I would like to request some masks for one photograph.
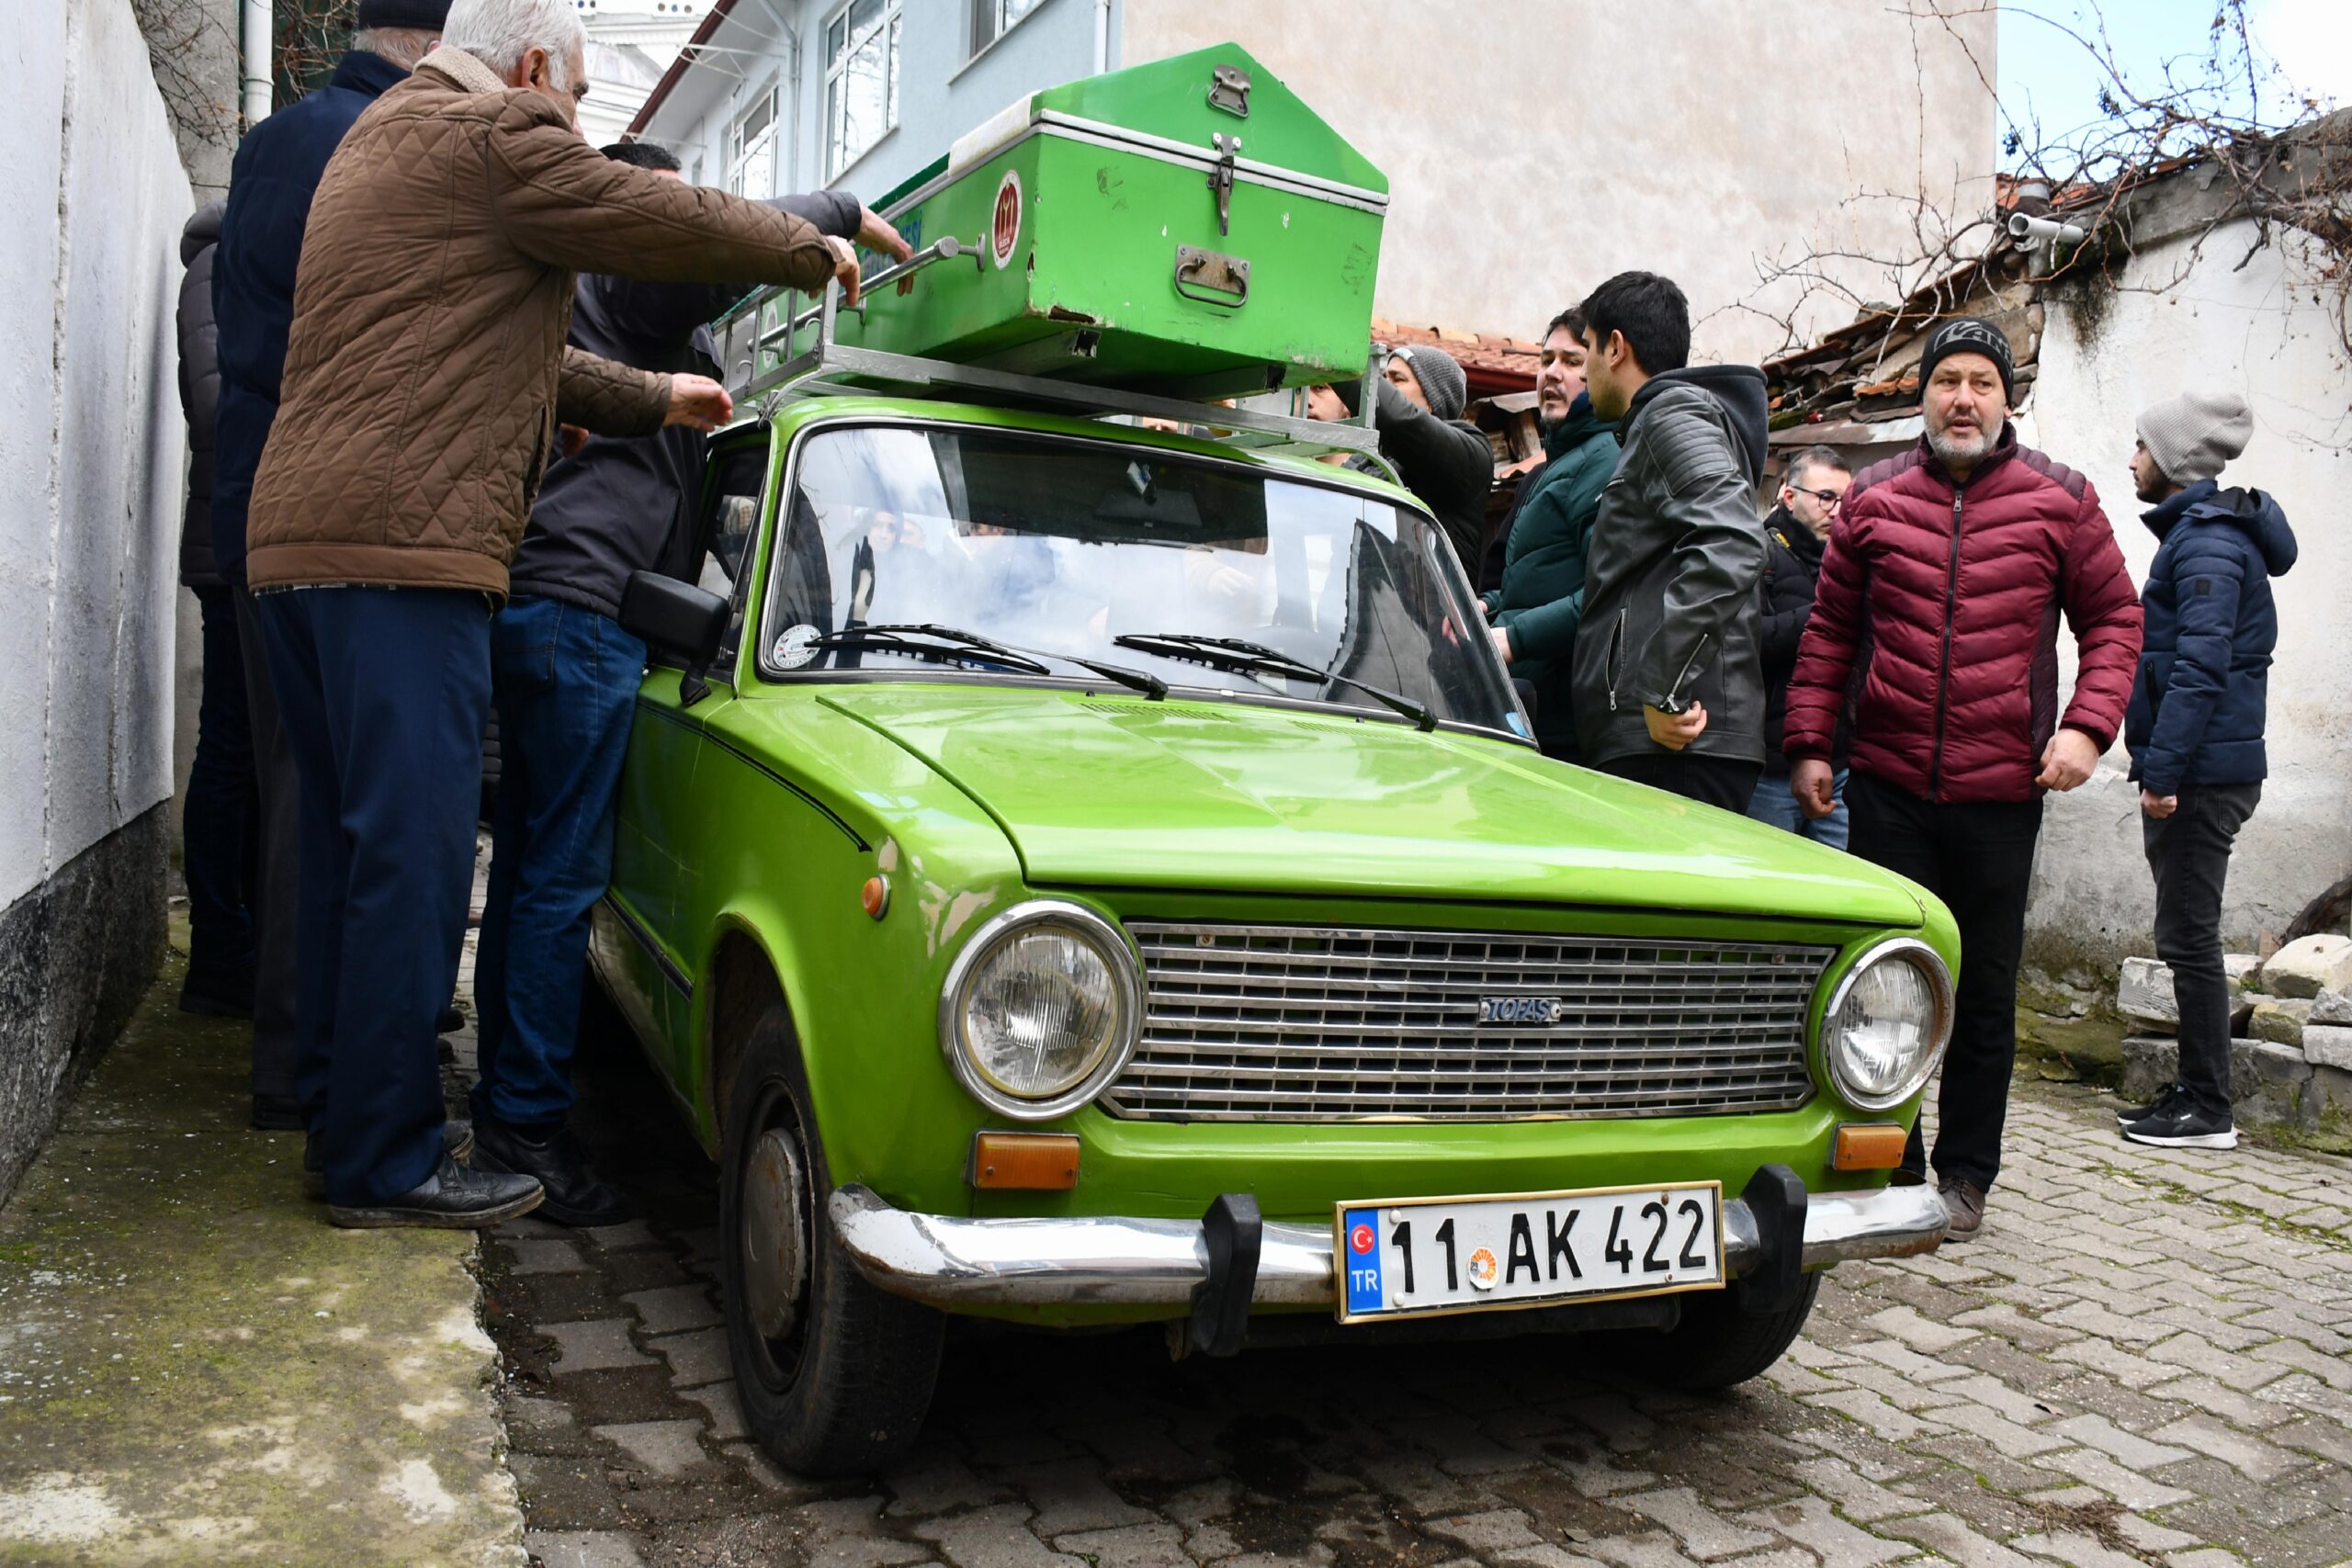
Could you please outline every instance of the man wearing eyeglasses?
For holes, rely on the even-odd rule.
[[[1791,788],[1789,765],[1781,754],[1788,684],[1795,668],[1798,645],[1811,613],[1826,543],[1852,478],[1849,465],[1834,448],[1814,445],[1790,457],[1775,506],[1764,521],[1768,554],[1758,581],[1760,660],[1766,689],[1766,763],[1747,808],[1748,816],[1838,850],[1848,847],[1848,822],[1842,749],[1836,756],[1835,807],[1826,817],[1806,817]]]

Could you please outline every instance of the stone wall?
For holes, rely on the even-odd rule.
[[[160,806],[171,793],[174,574],[185,457],[172,329],[178,231],[192,206],[190,186],[128,0],[0,6],[0,161],[10,170],[15,220],[0,230],[0,1192],[5,1192],[51,1125],[81,1069],[108,1039],[161,957],[165,834]]]
[[[2257,250],[2250,223],[2228,223],[2197,244],[2194,229],[2143,249],[2114,288],[2051,290],[2032,415],[2022,422],[2024,438],[2089,476],[2098,490],[2135,581],[2143,583],[2156,547],[2128,478],[2138,412],[2188,387],[2234,389],[2249,399],[2256,423],[2249,448],[2221,478],[2272,493],[2295,526],[2301,554],[2290,574],[2273,581],[2281,632],[2269,682],[2269,775],[2258,810],[2239,838],[2230,871],[2223,929],[2233,946],[2251,951],[2260,931],[2278,932],[2313,897],[2352,870],[2352,536],[2342,525],[2346,495],[2352,494],[2352,412],[2346,409],[2347,367],[2311,261],[2293,235]],[[2128,755],[2119,742],[2088,784],[2049,802],[2029,915],[2030,941],[2042,961],[2110,963],[2128,951],[2147,952],[2154,891],[2143,855],[2136,787],[2127,780]],[[2161,231],[2161,209],[2143,218],[2140,231]],[[2072,640],[2061,634],[2068,682],[2072,678]]]

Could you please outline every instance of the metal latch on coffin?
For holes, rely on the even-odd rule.
[[[1212,83],[1206,98],[1211,107],[1244,118],[1248,117],[1251,80],[1246,71],[1228,65],[1215,65]]]
[[[1229,138],[1222,133],[1214,133],[1212,140],[1220,156],[1207,175],[1207,184],[1216,201],[1220,235],[1229,234],[1230,202],[1236,178],[1237,158],[1242,148],[1242,139],[1237,135]]]
[[[1176,247],[1174,282],[1178,292],[1188,299],[1236,309],[1247,302],[1250,266],[1250,260],[1188,245]]]

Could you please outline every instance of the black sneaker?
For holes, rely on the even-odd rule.
[[[251,1098],[250,1126],[258,1131],[303,1131],[307,1123],[300,1100],[291,1096],[254,1094]]]
[[[2216,1116],[2177,1102],[2171,1109],[2124,1125],[2121,1134],[2135,1143],[2160,1146],[2234,1149],[2238,1141],[2231,1117],[2224,1115]]]
[[[482,1118],[473,1162],[478,1168],[511,1172],[534,1178],[545,1188],[546,1199],[539,1211],[540,1217],[569,1226],[592,1227],[618,1224],[634,1217],[634,1209],[620,1192],[594,1176],[576,1141],[568,1131],[559,1131],[542,1140],[528,1139],[513,1128]]]
[[[543,1195],[539,1182],[530,1177],[475,1170],[444,1156],[435,1171],[417,1186],[384,1202],[357,1206],[330,1205],[331,1223],[344,1228],[420,1227],[458,1229],[482,1229],[528,1213],[539,1205]]]
[[[322,1150],[316,1134],[310,1134],[305,1138],[302,1171],[302,1184],[305,1197],[322,1201],[326,1193]],[[470,1122],[452,1118],[443,1123],[444,1152],[452,1159],[464,1163],[474,1147],[474,1136]]]
[[[447,1035],[461,1032],[467,1024],[466,1015],[453,1003],[442,1008],[436,1016],[435,1028],[436,1035]]]
[[[2177,1084],[2167,1082],[2158,1087],[2149,1103],[2119,1108],[2116,1113],[2117,1122],[2121,1126],[2165,1113],[2171,1109],[2178,1094]]]

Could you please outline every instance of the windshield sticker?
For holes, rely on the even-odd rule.
[[[811,662],[819,653],[814,644],[822,634],[816,626],[802,624],[792,626],[781,635],[775,645],[773,658],[778,667],[786,670],[799,669]]]

